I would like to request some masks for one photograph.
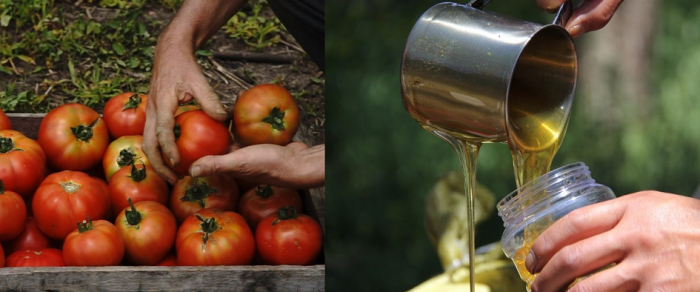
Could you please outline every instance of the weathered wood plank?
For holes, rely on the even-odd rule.
[[[37,138],[39,128],[41,121],[46,114],[41,113],[37,114],[17,113],[7,113],[6,115],[10,118],[12,125],[13,129],[22,133],[26,136],[32,139],[36,140]]]
[[[0,268],[0,291],[174,291],[287,291],[325,291],[325,265],[314,266],[225,266],[203,267],[133,267],[129,266],[105,267],[71,267],[49,268]]]

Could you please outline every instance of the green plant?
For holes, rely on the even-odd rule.
[[[261,49],[280,42],[280,34],[284,29],[279,20],[275,17],[266,17],[261,13],[268,3],[264,0],[250,1],[252,8],[252,14],[248,14],[244,12],[240,11],[228,21],[224,29],[229,36],[243,40],[248,45],[257,49]]]

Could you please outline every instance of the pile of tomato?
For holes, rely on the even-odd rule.
[[[222,155],[228,151],[232,135],[224,124],[211,118],[204,112],[190,106],[180,108],[176,114],[175,137],[183,161],[174,170],[184,176],[172,187],[154,171],[141,147],[147,95],[124,93],[111,98],[107,103],[102,116],[94,110],[81,104],[66,104],[52,110],[42,119],[36,141],[13,129],[8,117],[0,110],[0,243],[0,267],[144,265],[235,265],[264,264],[307,265],[317,263],[322,249],[322,232],[318,222],[303,213],[302,197],[296,190],[236,180],[224,174],[195,178],[184,175],[190,163],[206,155]],[[284,88],[276,85],[259,85],[242,94],[236,102],[234,116],[236,136],[246,145],[269,143],[284,145],[290,142],[298,127],[299,115],[295,101]]]

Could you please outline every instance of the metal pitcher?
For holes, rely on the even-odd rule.
[[[520,126],[509,118],[514,111],[537,111],[545,109],[550,116],[554,110],[565,126],[568,121],[577,79],[577,55],[572,38],[562,26],[572,13],[572,4],[569,0],[560,7],[553,24],[544,25],[511,18],[483,10],[488,1],[474,0],[468,4],[440,3],[430,8],[421,16],[410,33],[403,56],[401,70],[401,82],[404,105],[413,118],[429,130],[437,130],[476,142],[507,142],[507,129]]]

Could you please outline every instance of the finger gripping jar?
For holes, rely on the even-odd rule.
[[[534,279],[533,275],[529,273],[525,265],[525,260],[535,240],[542,232],[556,221],[572,211],[585,206],[615,198],[613,191],[608,187],[595,182],[591,176],[589,168],[583,163],[579,162],[558,168],[524,185],[507,196],[499,202],[497,206],[498,214],[504,222],[505,229],[501,239],[502,247],[506,256],[513,260],[521,277],[527,284],[528,292]]]

